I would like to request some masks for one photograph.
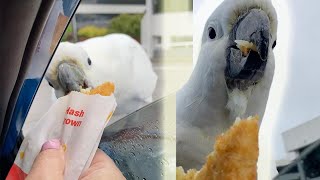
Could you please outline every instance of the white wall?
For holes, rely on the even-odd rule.
[[[193,35],[192,24],[193,26],[192,20],[193,22],[193,16],[192,12],[174,12],[170,13],[166,13],[158,14],[153,15],[152,19],[153,23],[152,32],[153,36],[161,36],[162,38],[162,48],[167,49],[171,47],[171,37],[176,36],[188,36],[192,37]]]
[[[146,51],[150,58],[153,58],[153,47],[154,49],[153,43],[151,29],[153,23],[152,22],[153,7],[152,2],[151,0],[146,0],[146,10],[143,17],[141,21],[141,33],[140,35],[141,39],[141,43],[143,47]]]
[[[147,23],[147,18],[146,14],[142,23],[142,31],[141,35],[142,41],[142,46],[151,48],[150,42],[154,48],[156,48],[156,42],[152,39],[155,37],[161,37],[161,44],[159,48],[166,50],[173,46],[173,42],[170,40],[174,36],[186,36],[193,37],[193,16],[192,12],[171,12],[169,13],[165,13],[153,14],[151,17],[151,22]],[[188,44],[192,44],[191,40]]]
[[[274,119],[273,134],[272,140],[273,146],[274,155],[275,159],[279,159],[285,157],[286,153],[283,144],[281,133],[289,129],[312,119],[320,114],[320,85],[319,81],[320,73],[319,69],[320,65],[319,48],[320,37],[318,34],[320,31],[320,24],[317,22],[320,17],[320,13],[319,9],[320,5],[320,1],[316,0],[303,1],[295,0],[286,0],[284,2],[288,10],[287,16],[289,24],[281,30],[288,35],[285,59],[277,58],[279,62],[286,61],[285,66],[278,68],[278,71],[287,71],[284,83],[282,84],[277,84],[275,88],[283,88],[284,90],[282,97],[273,102],[279,104],[279,108]],[[282,26],[283,21],[278,24]],[[281,14],[282,9],[278,10]],[[282,38],[279,35],[279,40]]]

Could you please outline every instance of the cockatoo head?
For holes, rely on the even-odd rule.
[[[87,77],[87,71],[89,71],[91,67],[91,63],[92,63],[85,50],[78,45],[68,42],[60,43],[48,69],[46,73],[45,77],[51,87],[52,86],[54,88],[57,99],[58,98],[67,94],[72,91],[79,91],[83,88],[91,87],[91,83]]]
[[[274,60],[273,49],[276,45],[277,33],[277,16],[274,8],[270,0],[224,0],[211,15],[208,19],[204,29],[202,38],[201,51],[209,52],[206,58],[211,58],[212,61],[216,60],[223,61],[224,72],[224,76],[229,99],[232,98],[233,104],[242,106],[237,114],[243,114],[247,105],[248,97],[254,87],[263,81],[271,81],[265,84],[268,93],[269,91],[274,71]],[[212,49],[221,49],[221,55],[217,55]],[[266,98],[269,97],[267,93]],[[244,103],[241,102],[243,98]]]

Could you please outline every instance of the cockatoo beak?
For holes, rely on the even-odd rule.
[[[228,87],[229,89],[237,88],[243,90],[256,83],[263,77],[265,67],[267,62],[268,56],[270,36],[270,21],[268,16],[263,10],[257,9],[252,9],[245,14],[240,17],[235,24],[232,29],[229,37],[228,46],[226,52],[226,57],[227,65],[225,70],[225,74]]]
[[[86,76],[85,72],[79,66],[74,63],[68,62],[62,62],[58,67],[58,71],[57,76],[58,74],[58,80],[61,86],[64,90],[65,91],[65,95],[71,92],[72,91],[80,91],[81,89],[85,89],[89,87],[92,87],[91,84]]]

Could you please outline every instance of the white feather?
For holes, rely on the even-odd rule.
[[[274,42],[277,37],[277,16],[274,8],[270,0],[224,0],[217,9],[211,9],[214,10],[208,19],[203,29],[202,41],[197,63],[188,82],[177,94],[177,165],[181,165],[186,168],[200,168],[205,161],[207,153],[211,153],[215,137],[229,128],[237,117],[242,118],[258,114],[261,119],[264,114],[269,92],[273,77],[275,60],[274,61],[273,51],[271,47],[272,43],[269,46],[268,58],[263,77],[258,83],[247,90],[242,92],[237,89],[229,92],[226,86],[225,74],[226,60],[226,47],[231,29],[240,16],[246,13],[251,9],[260,9],[266,13],[270,21],[270,33],[271,37],[270,42]],[[213,39],[209,38],[209,27],[214,27],[216,37]],[[198,153],[197,157],[191,153]]]
[[[252,88],[249,88],[249,89],[245,91],[241,91],[238,89],[234,89],[230,92],[228,92],[228,101],[226,107],[230,112],[231,118],[230,116],[231,120],[233,118],[239,117],[239,116],[243,118],[243,116],[245,113],[247,108],[248,102],[248,98],[250,97]]]
[[[87,52],[92,61],[92,69],[88,74],[88,75],[95,85],[100,84],[106,80],[115,82],[116,88],[116,96],[118,96],[118,102],[133,97],[147,101],[149,102],[156,85],[157,77],[153,70],[151,62],[148,56],[140,44],[129,36],[122,34],[112,34],[107,36],[92,38],[76,44],[79,45]]]
[[[122,114],[121,117],[143,106],[147,103],[152,101],[152,95],[156,85],[157,80],[157,76],[153,70],[151,62],[148,56],[140,44],[129,36],[122,34],[112,34],[101,37],[92,38],[75,44],[67,42],[60,43],[46,74],[46,78],[54,86],[57,97],[61,97],[62,90],[57,79],[57,68],[60,62],[65,61],[73,61],[83,69],[92,85],[96,86],[105,82],[110,81],[115,83],[115,95],[118,106],[115,116]],[[91,66],[88,63],[88,56],[92,62]]]

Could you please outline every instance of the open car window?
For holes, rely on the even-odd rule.
[[[51,78],[51,73],[59,63],[69,61],[64,57],[75,55],[77,56],[70,58],[83,64],[87,82],[80,88],[88,88],[93,87],[103,82],[110,81],[115,83],[115,96],[118,105],[114,114],[104,132],[99,147],[112,158],[127,179],[150,179],[175,176],[175,99],[174,95],[187,79],[192,70],[192,1],[186,1],[176,8],[171,8],[164,5],[162,1],[138,1],[134,3],[123,1],[97,1],[97,3],[89,1],[82,1],[65,32],[40,85],[23,127],[23,134],[27,134],[58,98],[67,95],[69,91],[65,89],[64,82],[57,78]],[[57,16],[59,21],[68,22],[64,16]],[[174,25],[177,20],[181,23],[180,29],[176,29]],[[49,50],[54,50],[55,46],[50,46]],[[37,67],[33,66],[33,70],[37,71]],[[53,25],[57,20],[52,20]],[[82,56],[78,54],[87,54]],[[66,55],[64,51],[68,51]]]

